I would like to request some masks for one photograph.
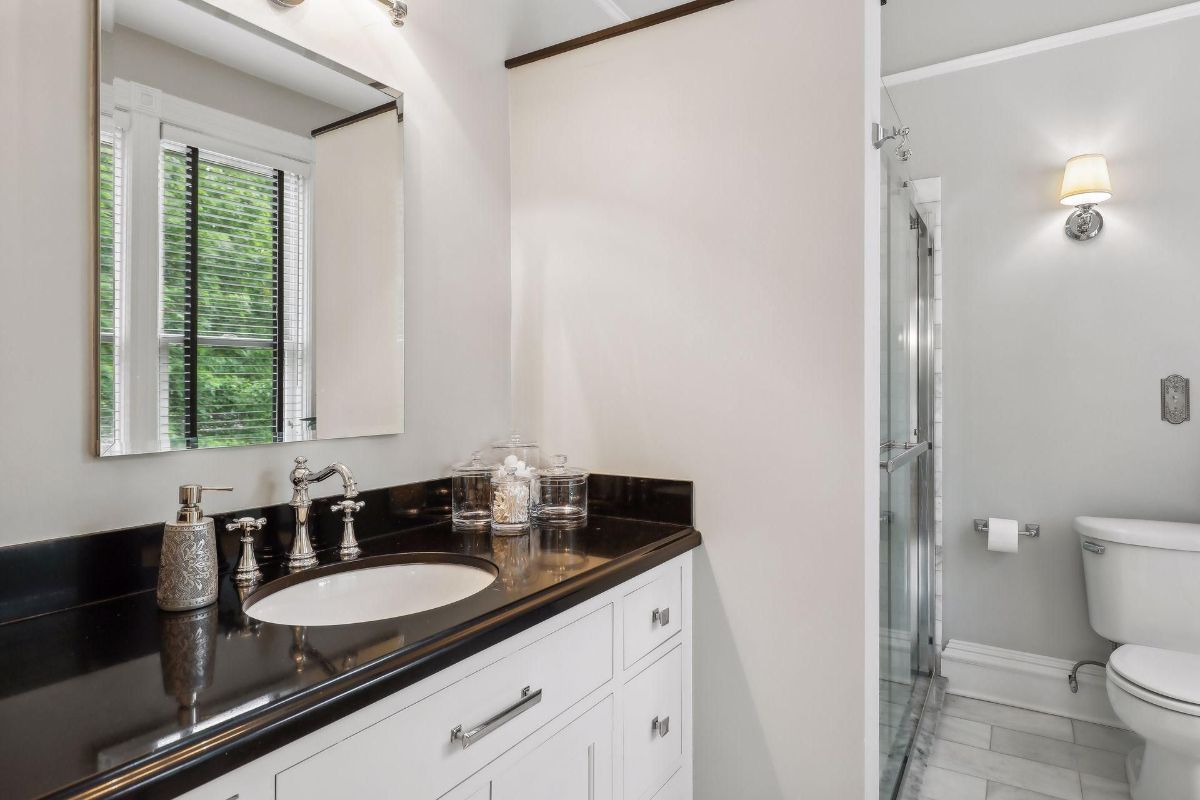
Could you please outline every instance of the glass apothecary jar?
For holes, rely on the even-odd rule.
[[[588,472],[567,465],[567,456],[559,454],[554,456],[552,466],[536,471],[536,498],[534,502],[534,515],[540,522],[555,523],[577,523],[586,519],[587,514],[588,492],[587,488]]]
[[[523,466],[534,470],[541,466],[539,445],[535,442],[523,440],[520,434],[513,432],[507,440],[492,443],[490,457],[493,463],[504,465],[516,465],[520,470]]]
[[[494,533],[503,533],[521,534],[529,528],[532,494],[532,474],[528,468],[520,469],[514,465],[501,466],[492,476],[491,526]]]
[[[456,529],[479,530],[486,529],[491,522],[492,510],[492,482],[494,467],[485,463],[480,452],[474,452],[471,461],[455,465],[451,472],[452,516],[453,525]]]

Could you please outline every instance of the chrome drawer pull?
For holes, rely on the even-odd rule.
[[[655,717],[652,721],[651,730],[662,738],[668,735],[670,727],[670,719],[668,715],[663,717]]]
[[[669,626],[670,616],[670,608],[657,608],[652,611],[652,624],[657,624],[663,627]]]
[[[512,719],[540,703],[542,696],[542,690],[531,691],[531,687],[527,686],[521,691],[521,699],[506,709],[471,730],[464,733],[461,725],[457,726],[450,731],[450,743],[460,742],[464,750],[499,728]]]
[[[1105,546],[1085,539],[1082,543],[1083,549],[1098,555],[1103,555],[1106,551]]]

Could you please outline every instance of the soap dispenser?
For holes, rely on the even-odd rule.
[[[212,518],[203,516],[200,502],[204,491],[232,491],[232,487],[206,487],[196,484],[179,486],[179,501],[181,505],[176,518],[165,523],[158,577],[157,600],[160,608],[167,611],[180,611],[198,608],[209,605],[216,601],[218,592],[218,566],[215,525]]]

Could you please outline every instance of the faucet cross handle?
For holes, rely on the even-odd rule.
[[[341,512],[343,516],[343,533],[338,552],[341,560],[351,560],[355,558],[362,552],[357,542],[354,526],[354,514],[359,511],[365,506],[365,502],[348,498],[331,504],[331,511]]]
[[[331,504],[331,509],[343,513],[343,519],[349,521],[353,519],[353,514],[361,510],[365,505],[365,501],[356,501],[352,499],[346,499]]]
[[[225,528],[229,531],[239,530],[243,532],[242,537],[243,539],[264,527],[267,521],[265,517],[260,518],[246,517],[241,517],[227,524]]]
[[[226,529],[230,531],[240,531],[241,550],[239,560],[234,572],[233,580],[236,585],[244,587],[253,585],[262,579],[262,574],[257,565],[253,544],[253,536],[255,532],[262,529],[267,521],[265,517],[256,518],[252,517],[241,517],[227,524]]]

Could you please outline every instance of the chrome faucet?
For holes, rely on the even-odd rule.
[[[289,505],[295,509],[295,534],[287,562],[290,569],[296,570],[314,566],[318,562],[312,546],[309,529],[312,502],[309,492],[310,485],[321,482],[335,474],[340,475],[343,485],[344,498],[351,499],[358,496],[357,486],[349,469],[340,463],[334,463],[315,473],[308,468],[306,458],[297,456],[290,477],[293,487],[293,494]]]

